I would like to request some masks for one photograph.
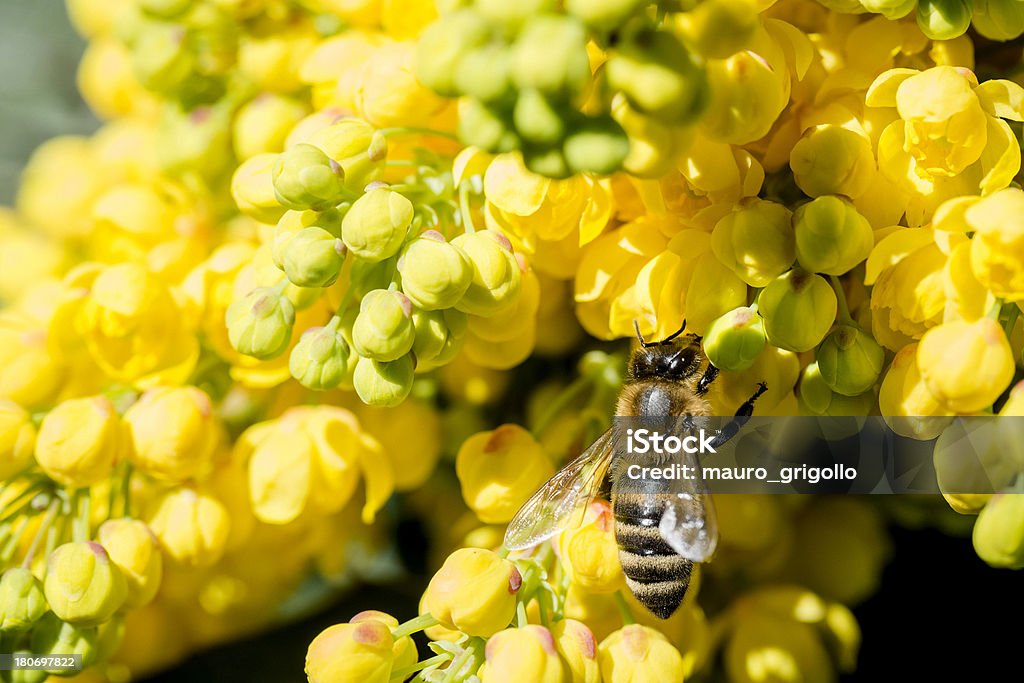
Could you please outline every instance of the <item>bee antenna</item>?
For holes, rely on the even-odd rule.
[[[645,341],[640,330],[638,321],[634,318],[634,326],[637,337],[642,348],[646,348],[652,344]]]
[[[667,337],[658,343],[661,344],[669,344],[673,340],[682,334],[686,327],[686,320],[684,319],[681,326],[678,330]]]

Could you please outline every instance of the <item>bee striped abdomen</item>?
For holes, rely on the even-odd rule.
[[[637,493],[617,493],[613,491],[612,504],[615,517],[615,533],[619,551],[619,557],[628,587],[639,601],[659,618],[666,619],[674,613],[681,603],[688,588],[693,562],[677,554],[663,539],[658,528],[661,512],[659,508],[651,505],[650,497]]]

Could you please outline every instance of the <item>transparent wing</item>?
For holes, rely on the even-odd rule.
[[[614,451],[613,429],[608,429],[590,447],[546,482],[520,509],[507,527],[504,544],[510,550],[522,550],[538,544],[574,524],[578,526],[583,518],[587,504],[599,492]]]
[[[679,489],[664,497],[666,501],[659,526],[659,530],[663,538],[679,555],[696,562],[706,562],[713,554],[717,545],[718,537],[717,521],[712,500],[701,476],[691,480],[680,480]],[[699,472],[699,462],[694,454],[682,454],[686,465],[695,466]]]

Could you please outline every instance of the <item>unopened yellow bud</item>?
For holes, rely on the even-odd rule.
[[[764,319],[767,338],[770,343],[784,349],[801,352],[814,348],[824,337],[834,322],[838,306],[835,292],[825,279],[818,275],[799,269],[793,269],[769,283],[762,291],[758,300],[759,312]]]
[[[232,137],[236,156],[242,161],[263,153],[278,153],[284,148],[284,144],[289,132],[307,113],[306,107],[294,98],[268,93],[263,93],[241,107],[234,120]]]
[[[605,683],[631,683],[635,681],[648,681],[652,683],[666,683],[682,681],[684,673],[684,663],[680,653],[661,632],[638,624],[632,624],[615,631],[602,641],[599,647],[599,660],[602,679]]]
[[[824,340],[815,355],[818,367],[825,382],[833,391],[846,396],[858,395],[872,388],[880,375],[884,362],[884,350],[871,336],[855,325],[841,325]]]
[[[393,361],[405,355],[412,349],[415,336],[415,331],[412,320],[412,304],[403,293],[391,290],[375,290],[366,294],[360,304],[360,309],[352,328],[352,339],[354,348],[360,356],[379,361]]]
[[[414,380],[414,361],[410,353],[392,361],[379,361],[363,357],[359,358],[353,376],[353,386],[360,399],[369,406],[391,407],[400,404],[410,394]]]
[[[64,485],[73,488],[88,486],[107,477],[124,449],[125,438],[123,426],[113,406],[106,397],[97,396],[65,401],[48,413],[41,424],[36,444],[36,460],[47,475]]]
[[[283,353],[290,343],[295,317],[294,307],[290,300],[271,287],[262,287],[254,290],[245,297],[232,303],[225,312],[229,339],[233,347],[240,353],[264,360],[271,359]]]
[[[716,224],[711,241],[712,250],[719,261],[730,269],[747,284],[754,287],[763,287],[791,268],[795,257],[795,244],[791,211],[780,203],[758,199],[744,201]]]
[[[342,239],[351,252],[362,259],[372,262],[379,262],[396,254],[405,240],[414,215],[413,203],[403,195],[385,187],[376,187],[368,191],[355,202],[345,216],[342,225]]]
[[[498,632],[488,639],[486,647],[486,665],[481,678],[482,683],[518,683],[522,681],[529,681],[539,683],[561,683],[565,680],[562,665],[552,634],[547,628],[537,625],[529,625],[518,628],[511,628]]]
[[[614,516],[610,505],[605,501],[598,500],[591,503],[582,525],[577,528],[567,530],[558,538],[558,549],[564,567],[574,584],[590,593],[611,593],[624,588],[624,577],[619,560],[619,554],[614,529]]]
[[[452,553],[431,580],[424,595],[424,605],[429,613],[441,622],[443,626],[473,636],[489,637],[506,627],[512,620],[516,607],[516,595],[522,583],[522,577],[514,564],[491,551],[477,548],[463,548]]]
[[[387,155],[387,144],[381,133],[365,121],[357,118],[343,118],[311,133],[306,139],[292,142],[307,142],[319,148],[342,169],[343,186],[350,192],[360,193],[370,183],[376,180],[382,172]]]
[[[942,324],[931,329],[922,337],[917,354],[917,365],[928,391],[941,403],[956,412],[967,413],[981,410],[991,405],[1012,381],[1015,368],[1012,349],[998,322],[986,317],[973,322],[957,321]]]
[[[130,608],[140,607],[152,601],[160,585],[162,574],[162,555],[156,537],[146,524],[136,519],[123,518],[106,520],[98,529],[98,539],[109,554],[110,558],[125,576],[127,592],[125,603]]]
[[[473,275],[471,283],[463,296],[456,305],[458,309],[469,314],[486,316],[495,313],[512,304],[519,293],[521,280],[520,268],[508,239],[499,233],[486,230],[461,235],[453,240],[452,244],[462,250],[470,260],[473,268]]]
[[[793,216],[797,259],[804,268],[811,272],[842,275],[867,258],[874,244],[874,235],[870,224],[849,201],[833,196],[822,196],[798,208]]]
[[[241,212],[259,222],[269,224],[275,224],[286,211],[286,207],[282,206],[277,199],[274,188],[272,170],[278,159],[278,154],[265,153],[253,156],[241,163],[232,175],[231,190],[232,197]]]
[[[28,568],[13,567],[6,570],[0,578],[0,632],[4,633],[21,632],[27,630],[45,614],[48,609],[41,584]]]
[[[514,424],[505,424],[492,431],[478,433],[464,442],[456,458],[456,473],[461,484],[463,498],[484,523],[507,523],[531,494],[555,473],[549,457],[528,431]]]
[[[442,311],[424,311],[416,309],[412,317],[416,333],[412,352],[415,357],[417,371],[424,371],[445,365],[453,359],[461,349],[465,340],[468,322],[466,314],[454,309],[449,309]]]
[[[701,55],[708,58],[726,58],[744,48],[749,43],[757,26],[758,5],[752,0],[706,0],[689,11],[679,15],[678,24],[684,38]]]
[[[280,155],[274,165],[272,175],[275,194],[279,202],[287,208],[300,210],[311,209],[321,210],[335,206],[341,202],[344,197],[344,173],[341,166],[328,157],[322,150],[312,144],[297,144]]]
[[[411,636],[404,636],[394,641],[393,650],[394,657],[392,669],[400,669],[415,664],[418,659],[417,648]],[[348,623],[358,624],[372,621],[382,623],[392,631],[399,626],[399,621],[393,616],[387,613],[375,610],[367,610],[357,614],[350,619]]]
[[[1024,494],[1017,492],[1010,492],[993,496],[981,511],[975,524],[973,532],[973,541],[974,547],[980,558],[991,566],[1015,569],[1024,568]]]
[[[449,309],[456,304],[471,284],[473,272],[469,259],[459,248],[447,242],[439,232],[429,230],[407,244],[403,250],[397,266],[402,275],[402,290],[417,307],[426,310]]]
[[[207,492],[193,487],[182,486],[164,491],[152,504],[146,519],[149,527],[159,540],[162,547],[175,562],[190,566],[208,566],[216,562],[223,554],[230,530],[230,519],[228,511],[222,503]]]
[[[54,613],[61,619],[70,623],[88,626],[108,620],[124,603],[127,593],[125,578],[122,572],[112,561],[103,546],[94,542],[72,542],[59,547],[48,557],[44,589],[47,601]]]
[[[597,659],[597,644],[593,632],[582,622],[572,619],[564,619],[554,623],[551,627],[551,633],[555,640],[556,648],[567,666],[571,675],[568,683],[598,683],[601,679],[600,671]]]
[[[789,161],[797,184],[808,196],[815,197],[840,194],[855,199],[866,193],[872,184],[876,171],[875,160],[870,140],[866,135],[836,124],[822,124],[811,129],[793,146]]]
[[[146,392],[125,414],[124,419],[132,436],[133,450],[129,453],[133,464],[148,475],[170,481],[182,481],[207,472],[212,464],[213,455],[219,441],[218,427],[209,395],[194,387],[160,387]]]
[[[327,628],[312,641],[306,655],[305,671],[310,683],[388,683],[394,660],[394,641],[387,625],[378,620],[368,620],[358,623],[338,624]]]

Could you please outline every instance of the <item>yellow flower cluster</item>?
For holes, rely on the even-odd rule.
[[[137,677],[268,623],[312,570],[337,584],[390,570],[392,496],[420,515],[430,537],[433,574],[416,618],[404,623],[383,612],[364,612],[323,632],[308,648],[309,681],[677,681],[695,674],[740,681],[829,681],[854,667],[860,632],[848,609],[875,591],[889,547],[879,509],[862,499],[717,496],[721,540],[714,560],[695,569],[685,601],[667,621],[655,618],[625,587],[609,503],[592,500],[577,525],[527,553],[501,548],[502,528],[538,487],[605,428],[623,378],[623,355],[590,350],[584,337],[661,339],[687,324],[720,374],[707,397],[715,414],[732,414],[763,381],[758,415],[881,415],[899,435],[935,441],[939,480],[957,470],[954,415],[1024,413],[1020,374],[1024,344],[1024,192],[1019,187],[1024,90],[991,48],[976,54],[966,26],[997,42],[1024,29],[1019,0],[703,0],[693,3],[629,0],[67,0],[72,21],[89,43],[77,74],[80,92],[103,122],[94,135],[56,137],[34,151],[12,207],[0,213],[0,633],[16,652],[75,653],[110,682]],[[1024,566],[1019,484],[1024,465],[1002,430],[986,453],[999,476],[999,494],[946,496],[954,510],[978,515],[973,541],[980,557],[996,567]],[[576,380],[551,379],[543,357],[580,358]],[[428,634],[432,656],[421,658],[410,635]],[[714,596],[701,596],[702,576],[713,578]]]

